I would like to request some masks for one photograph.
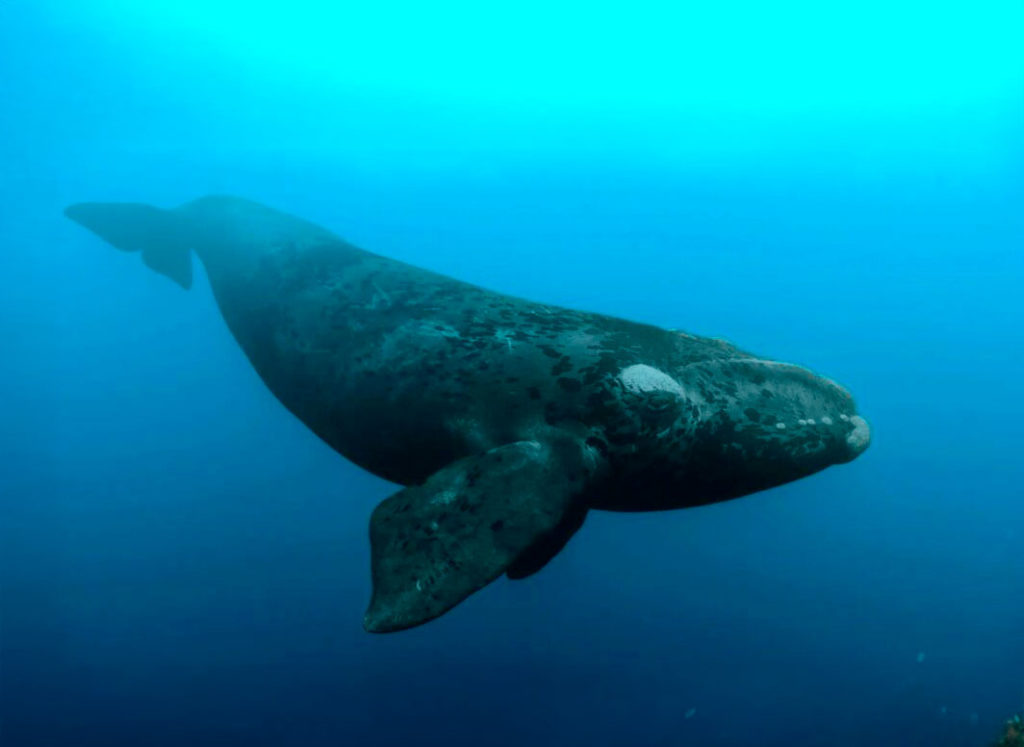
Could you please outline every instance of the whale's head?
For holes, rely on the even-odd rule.
[[[741,495],[796,480],[833,465],[852,461],[870,445],[870,430],[866,421],[858,414],[850,392],[829,379],[796,365],[749,358],[741,358],[712,363],[695,373],[693,396],[701,410],[689,441],[686,460],[696,484],[713,495],[720,492],[722,498]]]
[[[641,430],[636,451],[657,454],[643,469],[649,476],[643,479],[656,505],[693,505],[737,497],[806,477],[829,466],[849,462],[865,451],[870,441],[870,430],[848,391],[831,380],[795,365],[746,357],[710,361],[674,370],[671,374],[647,365],[633,365],[620,372],[619,379],[638,421],[652,425]]]

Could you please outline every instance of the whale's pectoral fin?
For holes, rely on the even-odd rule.
[[[556,555],[561,551],[584,522],[588,509],[586,503],[575,503],[566,511],[558,525],[542,535],[519,555],[505,571],[509,579],[517,580],[525,578],[538,572]]]
[[[370,528],[372,560],[373,596],[363,624],[369,632],[390,632],[418,625],[442,614],[511,568],[521,556],[525,561],[523,571],[539,568],[559,549],[582,522],[581,494],[596,466],[580,442],[565,440],[553,444],[534,441],[515,442],[456,462],[431,476],[423,485],[406,488],[382,502],[373,513]]]
[[[141,251],[144,263],[155,271],[170,278],[187,290],[192,285],[192,269],[190,253],[190,235],[187,224],[178,213],[139,203],[79,203],[66,208],[65,215],[92,231],[116,248],[130,252]]]

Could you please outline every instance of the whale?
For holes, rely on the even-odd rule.
[[[167,210],[142,203],[79,203],[66,208],[65,215],[121,251],[140,254],[144,264],[188,290],[193,282],[193,256],[202,263],[216,303],[233,337],[271,393],[325,443],[348,460],[401,488],[374,508],[369,522],[371,597],[362,625],[371,633],[404,630],[437,618],[501,576],[522,580],[543,568],[582,526],[590,510],[633,512],[688,508],[748,496],[853,460],[867,449],[872,434],[847,388],[804,367],[748,353],[728,342],[610,316],[524,300],[365,251],[311,222],[240,197],[207,196]]]

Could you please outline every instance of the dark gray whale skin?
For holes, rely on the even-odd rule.
[[[222,315],[251,363],[275,396],[332,448],[375,475],[408,487],[380,504],[371,521],[374,596],[363,624],[373,632],[397,630],[431,620],[504,572],[517,579],[540,569],[580,527],[588,509],[642,511],[688,507],[734,498],[788,482],[854,458],[868,446],[869,430],[847,390],[798,366],[758,358],[724,342],[596,314],[535,303],[497,293],[358,249],[313,223],[234,197],[205,197],[170,211],[132,203],[85,203],[69,207],[66,214],[122,250],[141,251],[146,264],[187,288],[191,283],[190,249],[202,260]]]

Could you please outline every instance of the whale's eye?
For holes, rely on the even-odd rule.
[[[656,391],[648,393],[644,399],[644,403],[647,409],[653,413],[660,413],[668,410],[677,399],[676,395],[670,392],[660,392]]]

